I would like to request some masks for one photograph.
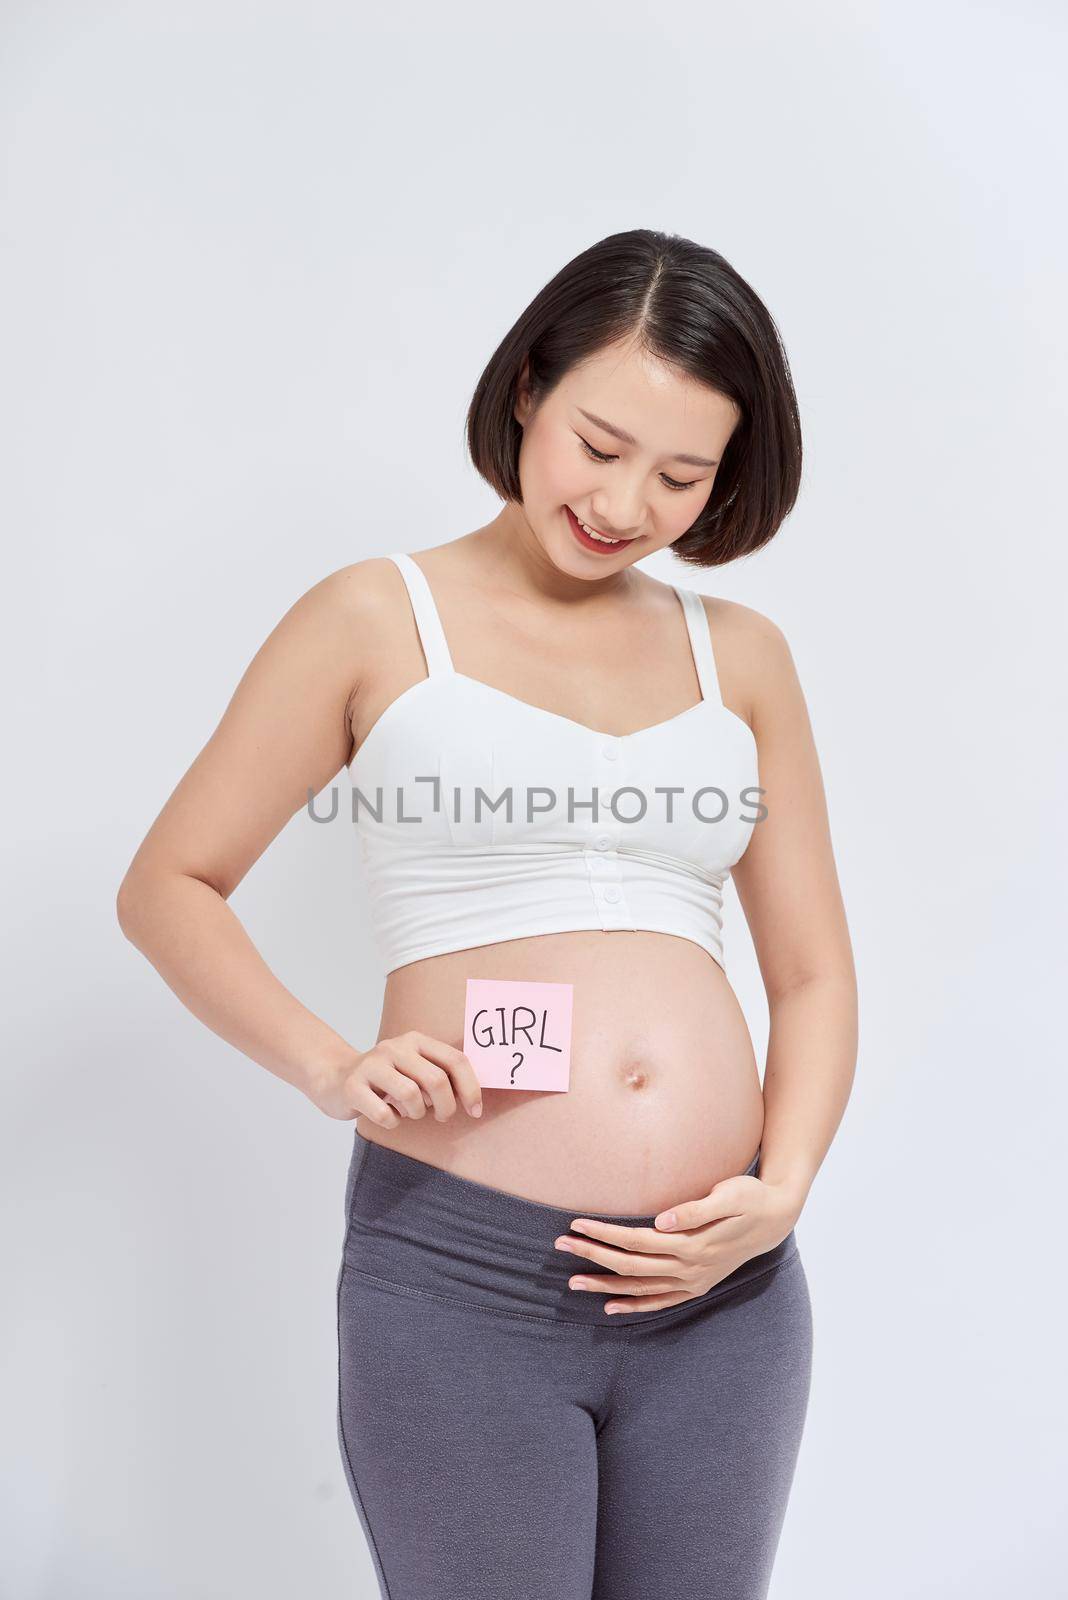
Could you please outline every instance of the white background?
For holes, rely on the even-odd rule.
[[[2,1391],[5,1487],[0,1591],[14,1600],[344,1600],[378,1593],[337,1450],[334,1295],[352,1125],[333,1122],[188,1015],[117,927],[113,896],[136,843],[216,723],[247,661],[293,599],[329,571],[366,555],[431,546],[481,525],[499,506],[463,455],[463,414],[483,365],[519,312],[565,261],[607,233],[642,225],[687,235],[722,251],[771,307],[793,363],[808,448],[800,505],[768,550],[728,570],[698,572],[657,556],[647,570],[743,601],[777,620],[792,644],[817,734],[861,986],[861,1051],[852,1103],[798,1226],[814,1304],[815,1366],[808,1420],[771,1600],[979,1600],[1059,1591],[1055,1475],[1064,1471],[1063,1301],[1064,646],[1065,266],[1062,171],[1065,32],[1054,4],[560,5],[359,8],[338,3],[6,4],[0,55],[0,432],[4,450],[5,924]],[[360,1046],[373,1041],[382,987],[349,829],[317,827],[300,811],[231,902],[283,982]],[[731,892],[726,956],[763,1060],[767,1015],[743,919]]]

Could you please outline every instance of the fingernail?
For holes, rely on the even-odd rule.
[[[471,1115],[477,1117],[481,1116],[482,1112],[482,1105],[480,1103],[471,1107]]]
[[[656,1218],[656,1225],[664,1229],[670,1229],[676,1227],[677,1219],[675,1212],[667,1212]]]

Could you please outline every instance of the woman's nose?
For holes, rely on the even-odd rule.
[[[608,537],[631,538],[636,536],[644,526],[645,512],[642,494],[638,488],[628,491],[621,489],[609,496],[602,494],[600,500],[592,504],[593,526]]]

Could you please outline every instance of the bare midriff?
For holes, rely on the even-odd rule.
[[[704,1195],[718,1180],[744,1172],[760,1146],[765,1111],[754,1048],[741,1007],[721,965],[691,940],[654,932],[594,930],[523,938],[417,961],[393,971],[387,981],[378,1039],[414,1029],[462,1050],[467,978],[570,983],[574,993],[569,1089],[564,1092],[483,1088],[483,1117],[472,1119],[458,1100],[455,1114],[439,1122],[432,1111],[385,1129],[361,1114],[355,1125],[364,1138],[462,1177],[547,1205],[621,1214],[653,1214],[668,1205]]]

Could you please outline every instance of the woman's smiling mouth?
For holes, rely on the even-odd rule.
[[[626,539],[613,539],[592,528],[579,519],[569,506],[564,506],[575,537],[584,548],[605,551],[616,550],[632,541]]]

